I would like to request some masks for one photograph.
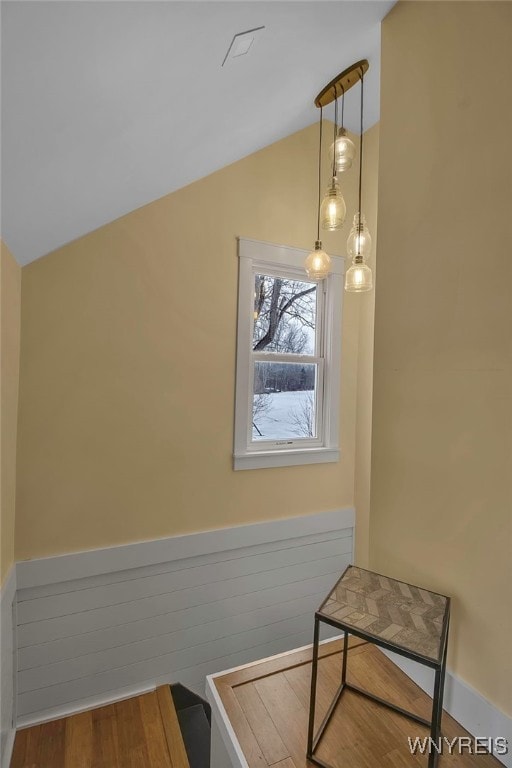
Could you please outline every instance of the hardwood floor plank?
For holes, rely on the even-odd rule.
[[[36,726],[34,733],[28,732],[26,744],[25,759],[27,765],[38,764],[39,751],[43,740],[43,726]]]
[[[44,738],[41,738],[40,747],[41,747],[40,756],[40,762],[41,766],[51,766],[51,768],[65,768],[65,757],[63,747],[66,735],[66,719],[60,719],[46,724],[44,728]]]
[[[11,768],[23,768],[30,763],[26,760],[27,742],[29,733],[32,729],[28,729],[19,730],[16,734],[11,761]]]
[[[339,683],[340,673],[334,680],[334,675],[330,675],[326,674],[326,670],[329,665],[338,665],[338,656],[332,656],[320,661],[317,682],[316,705],[315,730],[317,730],[324,717],[337,690]],[[310,691],[311,677],[311,665],[302,665],[302,666],[289,669],[283,673],[300,701],[306,712],[309,712]]]
[[[64,754],[63,768],[91,768],[92,764],[93,733],[92,722],[92,711],[86,711],[65,719]],[[48,730],[53,724],[47,723],[44,728],[46,741],[46,734]]]
[[[122,768],[119,758],[119,748],[117,722],[115,707],[113,704],[92,711],[93,721],[93,768],[103,768],[106,766],[111,766],[111,768]]]
[[[143,729],[149,757],[149,764],[161,768],[173,768],[167,744],[157,696],[155,691],[153,693],[140,697],[139,702],[142,718]]]
[[[283,761],[290,755],[275,726],[253,683],[249,683],[242,686],[238,686],[234,691],[237,699],[266,760],[269,765]]]
[[[239,742],[248,764],[250,768],[266,768],[268,764],[263,754],[259,744],[235,695],[233,688],[230,686],[221,687],[221,695],[224,707],[229,718],[235,730]]]
[[[366,653],[362,655],[349,654],[349,678],[356,684],[366,688],[377,695],[405,708],[413,708],[418,697],[424,695],[423,691],[408,677],[403,673],[397,675],[397,667],[390,659],[375,646],[368,644]]]
[[[307,710],[306,710],[283,674],[275,674],[255,681],[255,686],[273,722],[285,744],[293,761],[300,764],[304,757],[306,748],[307,718]]]
[[[123,767],[132,768],[151,768],[147,746],[145,742],[145,737],[140,706],[140,697],[136,697],[117,702],[115,708],[119,742],[119,761]]]

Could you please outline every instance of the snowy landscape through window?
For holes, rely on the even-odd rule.
[[[253,440],[284,440],[292,438],[314,438],[317,434],[316,414],[316,393],[318,377],[317,364],[308,362],[287,362],[286,355],[315,356],[317,343],[316,324],[317,284],[270,275],[255,274],[254,307],[253,351],[266,351],[269,361],[257,360],[254,365],[253,406]]]

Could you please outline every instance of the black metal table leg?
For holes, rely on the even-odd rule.
[[[435,679],[432,710],[430,752],[428,764],[428,768],[436,768],[438,762],[440,749],[435,749],[439,744],[439,740],[441,736],[441,725],[443,706],[444,686],[445,680],[448,637],[448,619],[444,641],[444,646],[440,668],[435,671]]]
[[[343,657],[342,662],[342,674],[341,681],[343,685],[346,681],[347,662],[348,650],[348,632],[345,630],[344,637]]]
[[[307,758],[313,758],[314,721],[315,717],[316,695],[316,690],[318,666],[319,640],[319,630],[320,624],[319,619],[315,617],[312,664],[311,686],[309,720],[307,749]]]
[[[430,746],[428,764],[428,768],[436,768],[438,760],[438,752],[436,748],[438,744],[439,730],[438,726],[439,718],[438,714],[439,708],[439,699],[441,695],[441,668],[435,670],[435,680],[433,697],[431,721],[430,742]]]

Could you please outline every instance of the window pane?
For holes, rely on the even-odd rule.
[[[252,432],[253,440],[291,440],[315,438],[317,434],[316,419],[316,396],[317,364],[256,362],[254,368],[253,425]]]
[[[253,350],[258,351],[300,354],[315,354],[316,299],[317,283],[302,281],[268,275],[256,274],[254,288],[254,305]]]

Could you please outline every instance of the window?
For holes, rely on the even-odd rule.
[[[308,280],[303,266],[307,251],[239,238],[239,292],[234,456],[234,469],[259,468],[334,461],[339,460],[339,406],[341,342],[341,310],[344,261],[341,257],[332,257],[332,272],[326,280],[315,282]]]

